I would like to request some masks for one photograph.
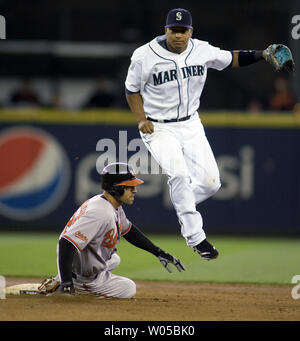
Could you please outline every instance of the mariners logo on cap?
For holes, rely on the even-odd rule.
[[[181,27],[192,28],[192,18],[191,14],[188,10],[180,8],[176,8],[169,11],[167,16],[165,28],[177,27]]]
[[[176,15],[176,19],[177,21],[181,21],[182,19],[182,13],[181,12],[177,12]]]

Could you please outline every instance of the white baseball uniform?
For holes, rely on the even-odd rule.
[[[196,210],[196,205],[216,193],[221,186],[219,171],[213,154],[197,111],[200,105],[200,98],[205,82],[208,68],[213,68],[219,70],[226,68],[232,61],[232,55],[230,51],[222,50],[209,44],[208,42],[190,38],[186,50],[179,54],[174,53],[168,50],[165,43],[166,37],[160,36],[135,50],[131,58],[131,62],[125,83],[127,93],[138,93],[142,96],[144,111],[148,120],[153,120],[154,131],[151,135],[140,132],[143,141],[152,155],[167,175],[171,198],[180,223],[182,236],[186,239],[187,245],[194,247],[206,238],[201,214]]]
[[[59,238],[65,238],[75,246],[76,250],[72,264],[73,280],[75,291],[83,293],[91,293],[99,297],[106,297],[129,298],[135,295],[136,291],[136,286],[133,281],[125,277],[115,275],[110,272],[120,264],[120,258],[116,252],[116,245],[120,240],[121,236],[127,233],[131,227],[131,223],[126,217],[121,205],[116,210],[106,198],[101,195],[96,195],[85,202],[81,206],[74,214],[65,227]]]

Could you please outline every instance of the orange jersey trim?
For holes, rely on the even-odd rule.
[[[82,249],[78,246],[76,242],[75,242],[69,237],[65,235],[63,235],[62,238],[64,238],[68,240],[81,252],[82,252]]]
[[[132,225],[130,222],[128,229],[124,231],[123,230],[121,234],[122,236],[125,235],[128,231],[129,233],[130,228],[131,230]]]

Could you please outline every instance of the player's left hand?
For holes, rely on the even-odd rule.
[[[172,271],[173,270],[169,267],[169,263],[173,264],[177,269],[180,272],[185,269],[184,265],[181,262],[181,261],[168,253],[162,250],[160,250],[159,253],[159,255],[157,256],[162,265],[167,269],[167,271],[171,273]]]
[[[41,294],[51,294],[57,290],[57,289],[60,285],[60,283],[57,277],[51,276],[53,277],[47,278],[42,282],[38,288]]]
[[[280,44],[273,44],[263,51],[263,58],[270,64],[271,64],[275,71],[280,71],[284,69],[289,72],[294,72],[295,68],[295,65],[294,60],[292,54],[290,50],[287,46]]]

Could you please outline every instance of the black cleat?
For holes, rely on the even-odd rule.
[[[217,258],[219,254],[215,247],[212,245],[205,239],[199,244],[193,248],[195,252],[196,250],[202,258],[206,260],[209,260]]]

